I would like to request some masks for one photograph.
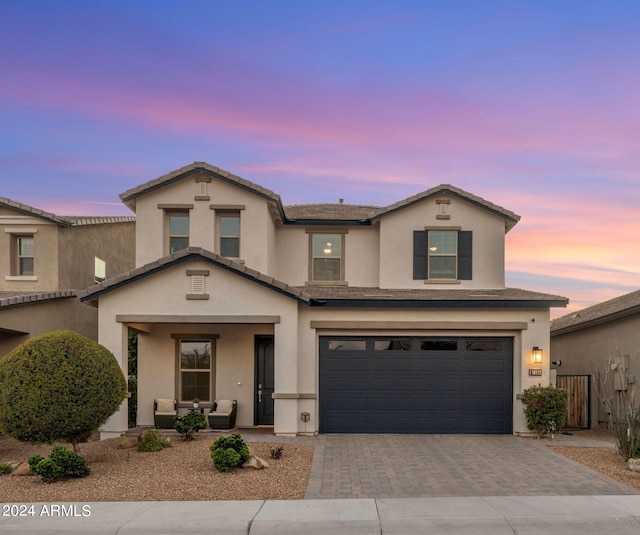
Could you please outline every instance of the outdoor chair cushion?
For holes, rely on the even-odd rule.
[[[228,415],[232,412],[233,406],[233,400],[216,400],[216,407],[214,413],[222,415]]]
[[[156,414],[163,414],[167,415],[172,414],[176,414],[175,404],[177,400],[173,399],[156,399]]]

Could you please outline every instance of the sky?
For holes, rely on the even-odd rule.
[[[279,193],[285,205],[328,202],[385,206],[440,184],[449,183],[519,214],[522,220],[506,236],[506,285],[569,297],[568,309],[552,309],[553,318],[640,288],[640,1],[491,1],[350,1],[244,1],[0,0],[0,195],[60,215],[132,215],[119,199],[119,193],[196,161],[205,161]]]

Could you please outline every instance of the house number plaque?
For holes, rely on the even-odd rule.
[[[529,376],[542,376],[542,369],[529,369]]]

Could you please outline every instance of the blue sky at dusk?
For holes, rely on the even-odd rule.
[[[522,215],[521,221],[507,236],[507,285],[570,297],[570,311],[640,288],[640,2],[634,1],[399,1],[247,2],[197,1],[0,1],[0,195],[61,215],[129,215],[117,196],[128,189],[195,161],[206,161],[277,192],[286,204],[344,201],[351,204],[387,205],[444,182],[452,184]]]

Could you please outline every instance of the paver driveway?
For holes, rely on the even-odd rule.
[[[592,470],[553,451],[536,440],[506,435],[321,435],[316,438],[313,464],[305,498],[381,498],[475,496],[587,495],[606,495],[639,494],[636,490]]]

